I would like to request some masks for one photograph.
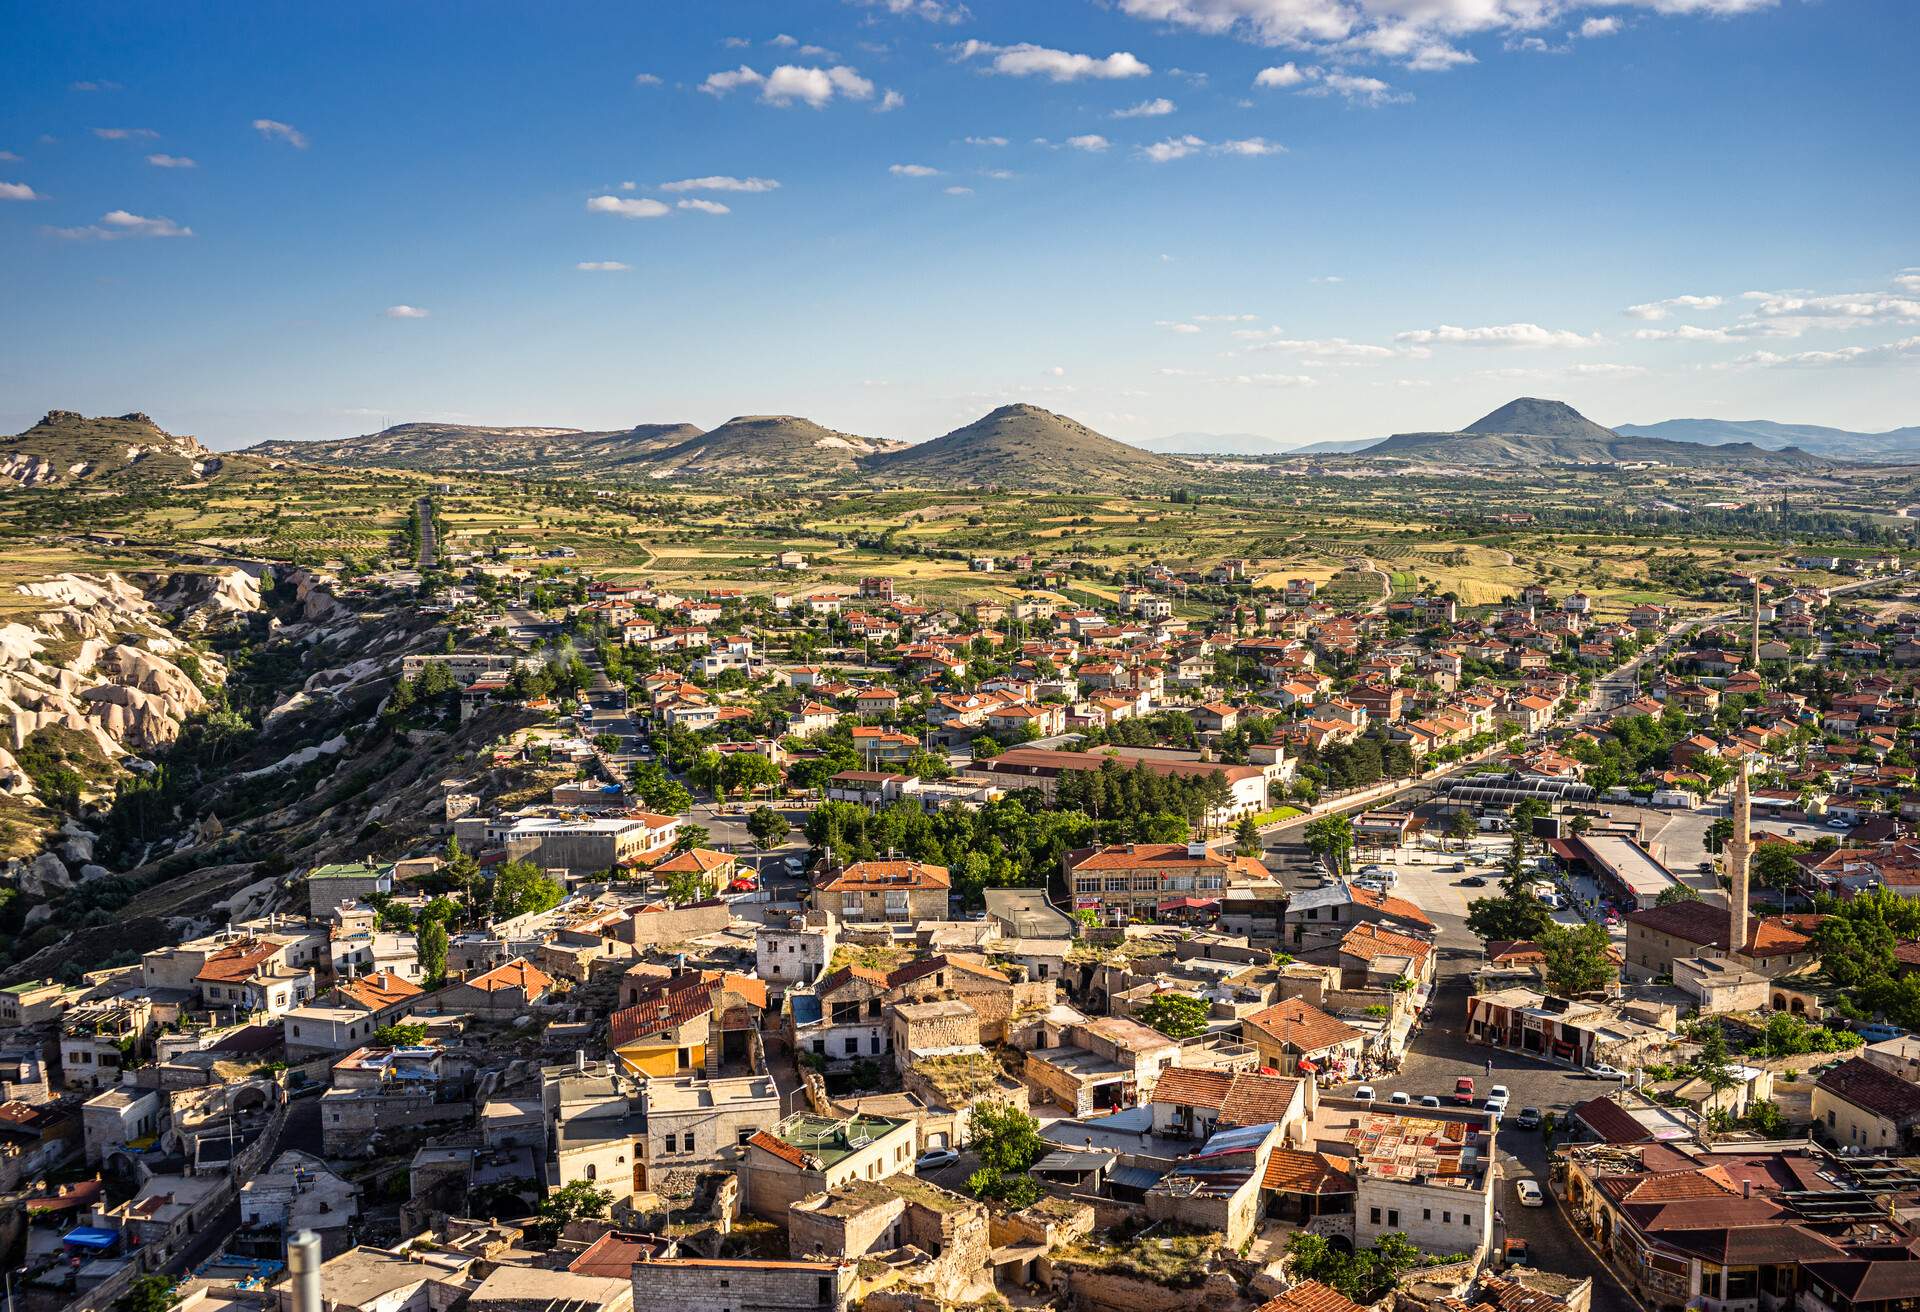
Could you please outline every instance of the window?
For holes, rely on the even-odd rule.
[[[1443,1224],[1450,1224],[1452,1219],[1451,1212],[1449,1211],[1443,1211]]]
[[[590,1162],[585,1169],[584,1178],[590,1182],[597,1180],[597,1166]]]
[[[753,1135],[755,1131],[752,1127],[736,1128],[736,1145],[744,1146]]]
[[[677,1134],[669,1134],[665,1136],[663,1152],[669,1154],[677,1152]]]
[[[1381,1222],[1381,1209],[1377,1207],[1370,1208],[1370,1223],[1377,1225]]]
[[[1396,1229],[1400,1226],[1399,1213],[1397,1209],[1389,1209],[1387,1213],[1387,1224],[1390,1229]]]
[[[1432,1217],[1432,1210],[1429,1208],[1423,1208],[1423,1221],[1431,1221]]]

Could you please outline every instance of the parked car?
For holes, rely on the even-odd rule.
[[[1895,1026],[1883,1024],[1855,1024],[1852,1029],[1868,1044],[1880,1043],[1905,1036],[1907,1031]]]
[[[1389,1095],[1389,1104],[1400,1106],[1411,1105],[1411,1098],[1409,1094],[1403,1091],[1395,1091]]]
[[[1503,1264],[1507,1266],[1523,1266],[1530,1265],[1530,1249],[1527,1239],[1514,1237],[1505,1240]]]
[[[1482,876],[1473,873],[1455,882],[1460,886],[1476,888],[1483,887],[1487,884],[1487,880]]]
[[[1510,1090],[1504,1084],[1496,1084],[1489,1089],[1488,1093],[1489,1097],[1505,1102],[1510,1100]]]
[[[1508,1107],[1508,1099],[1489,1096],[1482,1105],[1482,1110],[1497,1119],[1503,1117]]]
[[[1441,1102],[1438,1096],[1430,1094],[1420,1096],[1417,1104],[1423,1108],[1437,1108],[1441,1106]]]
[[[1538,1128],[1541,1123],[1542,1118],[1540,1110],[1535,1107],[1524,1107],[1515,1119],[1516,1127],[1523,1129],[1531,1129]]]
[[[1515,1182],[1516,1196],[1523,1207],[1542,1207],[1545,1203],[1544,1193],[1537,1181],[1529,1178],[1523,1178]]]
[[[1473,1078],[1468,1076],[1462,1076],[1457,1079],[1454,1088],[1452,1099],[1456,1105],[1471,1106],[1475,1100],[1475,1084]]]
[[[1354,1100],[1372,1103],[1376,1098],[1375,1090],[1369,1085],[1361,1085],[1351,1095]]]
[[[805,869],[805,859],[799,856],[794,855],[784,858],[783,865],[790,873],[797,874],[803,873]]]
[[[914,1167],[916,1171],[934,1170],[953,1165],[959,1161],[961,1155],[950,1147],[928,1150],[916,1159]]]
[[[1826,828],[1837,830],[1846,830],[1852,827],[1851,823],[1845,819],[1837,816],[1829,819],[1825,822]]]
[[[1467,869],[1465,862],[1455,862],[1442,867],[1442,871],[1446,873],[1464,873]]]
[[[1603,1078],[1616,1079],[1624,1079],[1628,1077],[1625,1072],[1605,1062],[1596,1062],[1586,1066],[1586,1072],[1591,1075]]]

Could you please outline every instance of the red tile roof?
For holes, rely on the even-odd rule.
[[[518,988],[525,989],[529,1000],[539,997],[552,987],[555,980],[537,966],[523,959],[517,958],[465,982],[467,986],[487,992]]]
[[[747,1141],[748,1145],[761,1148],[783,1161],[801,1169],[806,1169],[807,1162],[806,1155],[799,1149],[763,1129],[755,1132]]]
[[[1233,1085],[1233,1077],[1230,1073],[1210,1070],[1175,1067],[1162,1073],[1154,1088],[1151,1103],[1158,1105],[1178,1105],[1202,1107],[1218,1110]]]
[[[640,992],[634,1004],[613,1013],[610,1019],[611,1044],[617,1048],[645,1036],[670,1031],[713,1011],[716,983],[701,973],[690,972],[670,978]]]
[[[914,861],[858,861],[820,887],[826,892],[901,890],[930,890],[951,888],[951,878],[948,868]]]

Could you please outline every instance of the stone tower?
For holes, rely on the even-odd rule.
[[[1743,952],[1750,943],[1750,869],[1752,849],[1750,821],[1750,787],[1748,774],[1744,762],[1739,765],[1732,809],[1732,835],[1724,847],[1726,869],[1730,880],[1729,897],[1729,934],[1730,952]]]

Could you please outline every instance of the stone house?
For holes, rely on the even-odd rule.
[[[913,861],[871,861],[854,863],[817,886],[816,904],[837,920],[846,922],[913,923],[948,919],[951,878],[947,868]]]
[[[745,1153],[745,1145],[756,1132],[771,1129],[780,1122],[780,1096],[771,1075],[713,1079],[701,1077],[650,1078],[643,1083],[641,1097],[645,1115],[641,1157],[645,1174],[637,1176],[641,1187],[663,1193],[681,1193],[689,1178],[675,1179],[675,1173],[717,1169],[731,1171]]]
[[[1812,1110],[1816,1132],[1829,1143],[1845,1150],[1901,1157],[1912,1153],[1920,1134],[1920,1087],[1862,1057],[1854,1057],[1820,1076],[1813,1089]]]
[[[899,1284],[944,1303],[965,1300],[983,1278],[991,1249],[987,1209],[982,1205],[903,1173],[881,1181],[856,1180],[792,1204],[787,1220],[790,1251],[811,1258],[857,1258],[883,1254],[918,1259],[905,1266]]]
[[[431,1009],[438,1012],[475,1013],[498,1017],[521,1014],[551,991],[555,983],[553,978],[531,962],[516,957],[488,971],[432,995]]]
[[[913,1120],[858,1115],[842,1120],[800,1111],[770,1130],[760,1130],[747,1139],[747,1154],[740,1171],[745,1209],[762,1219],[785,1222],[793,1203],[856,1180],[878,1181],[912,1169],[918,1132]]]
[[[764,1312],[846,1312],[858,1281],[858,1264],[852,1260],[818,1261],[673,1258],[650,1258],[633,1265],[633,1312],[723,1312],[728,1309]]]
[[[1068,1025],[1061,1046],[1038,1048],[1027,1052],[1021,1076],[1040,1095],[1079,1116],[1138,1105],[1150,1096],[1159,1078],[1178,1062],[1180,1045],[1142,1023],[1119,1017],[1108,1017]]]

